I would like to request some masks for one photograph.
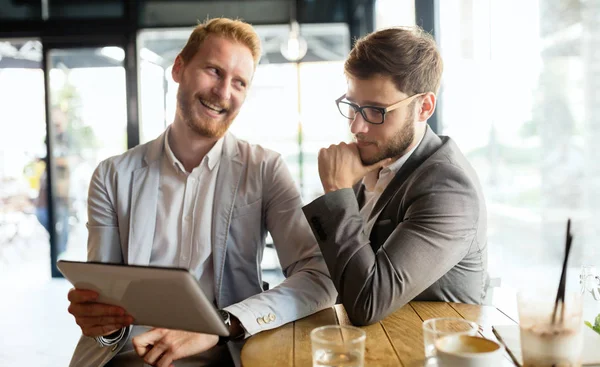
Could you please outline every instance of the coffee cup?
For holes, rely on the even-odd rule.
[[[438,339],[435,343],[437,354],[437,363],[439,367],[498,367],[502,365],[503,355],[503,347],[497,342],[477,336],[459,335],[450,335]]]

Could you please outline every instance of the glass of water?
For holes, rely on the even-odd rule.
[[[435,319],[430,319],[423,322],[423,331],[425,355],[426,358],[435,357],[436,353],[435,341],[439,338],[451,335],[457,335],[476,336],[479,329],[476,323],[466,320],[458,318],[433,318]]]
[[[363,367],[366,335],[365,331],[359,328],[351,326],[332,325],[315,328],[311,332],[311,338],[313,367]]]

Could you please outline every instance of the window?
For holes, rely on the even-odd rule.
[[[0,127],[0,276],[8,280],[12,274],[22,273],[26,260],[34,255],[45,259],[40,263],[45,267],[32,269],[43,276],[39,277],[45,279],[49,276],[49,246],[36,246],[48,242],[47,233],[37,220],[45,212],[38,212],[37,208],[47,204],[47,198],[40,196],[41,180],[45,167],[46,148],[43,142],[46,136],[45,115],[44,75],[41,66],[42,49],[39,40],[0,40]]]
[[[441,133],[454,139],[477,171],[483,187],[488,207],[489,268],[491,275],[502,279],[502,285],[516,288],[558,285],[563,256],[567,218],[572,218],[574,238],[569,264],[572,269],[567,280],[569,286],[578,286],[579,265],[600,265],[598,214],[600,209],[600,150],[597,143],[600,138],[600,111],[595,97],[600,81],[599,59],[600,29],[591,16],[598,1],[525,2],[514,0],[464,0],[457,2],[440,2],[440,45],[445,64],[445,73],[442,85]]]

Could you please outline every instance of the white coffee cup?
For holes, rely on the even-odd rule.
[[[457,335],[449,335],[436,340],[435,345],[437,352],[437,362],[439,367],[498,367],[502,365],[503,355],[503,347],[497,342],[477,336]]]

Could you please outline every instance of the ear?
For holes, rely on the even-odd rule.
[[[429,92],[424,95],[422,103],[420,104],[420,108],[418,112],[417,118],[419,122],[424,122],[430,118],[433,114],[435,110],[436,104],[437,99],[435,93]]]
[[[181,81],[184,67],[184,63],[182,58],[181,55],[178,55],[175,60],[172,69],[172,77],[175,82],[178,83]]]

